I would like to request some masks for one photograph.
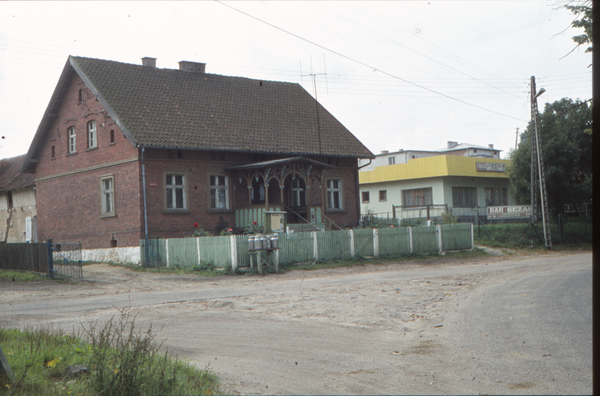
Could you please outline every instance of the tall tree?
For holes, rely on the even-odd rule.
[[[573,205],[590,202],[592,197],[592,110],[587,101],[583,102],[564,98],[551,104],[547,103],[542,114],[538,118],[538,128],[541,137],[548,204],[551,215],[555,216],[563,212],[565,203]],[[529,125],[521,137],[521,141],[517,149],[510,153],[511,164],[508,171],[510,180],[510,190],[516,201],[523,204],[530,203],[531,136],[534,127],[531,121]]]

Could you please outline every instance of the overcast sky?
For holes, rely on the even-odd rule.
[[[375,154],[385,150],[443,148],[448,140],[498,148],[504,158],[515,145],[515,131],[524,131],[530,118],[529,86],[530,76],[535,76],[538,90],[543,87],[547,90],[539,99],[539,107],[565,97],[584,100],[592,97],[592,57],[581,48],[564,58],[575,46],[571,38],[583,31],[569,28],[574,15],[551,1],[467,1],[303,2],[299,1],[273,2],[0,2],[0,159],[26,153],[69,55],[98,58],[140,64],[142,57],[155,57],[159,68],[177,68],[180,60],[204,62],[208,73],[299,83],[318,100]]]

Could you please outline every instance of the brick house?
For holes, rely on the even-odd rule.
[[[142,58],[142,65],[71,56],[67,62],[21,168],[22,172],[36,174],[39,240],[80,241],[85,249],[134,246],[146,235],[163,238],[191,236],[196,222],[208,231],[216,233],[224,224],[240,230],[266,210],[275,209],[288,212],[288,223],[356,225],[359,219],[358,180],[358,159],[375,157],[364,145],[298,84],[258,80],[205,73],[205,64],[182,61],[178,70],[156,68],[154,58]]]

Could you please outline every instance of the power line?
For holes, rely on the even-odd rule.
[[[233,7],[218,0],[216,2],[242,14],[247,16],[281,31],[320,48],[339,56],[383,74],[420,88],[431,92],[435,94],[475,108],[513,119],[520,121],[526,122],[526,120],[511,116],[482,107],[445,94],[428,88],[379,69],[328,48],[290,32],[279,27]]]

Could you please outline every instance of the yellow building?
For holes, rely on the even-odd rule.
[[[445,211],[450,211],[462,221],[474,221],[477,215],[485,218],[487,206],[509,205],[514,204],[508,193],[509,181],[507,171],[510,161],[496,158],[474,157],[450,155],[438,155],[428,157],[412,159],[404,163],[376,167],[372,170],[359,172],[361,215],[374,214],[381,218],[395,215],[399,218],[405,218],[438,217]]]

